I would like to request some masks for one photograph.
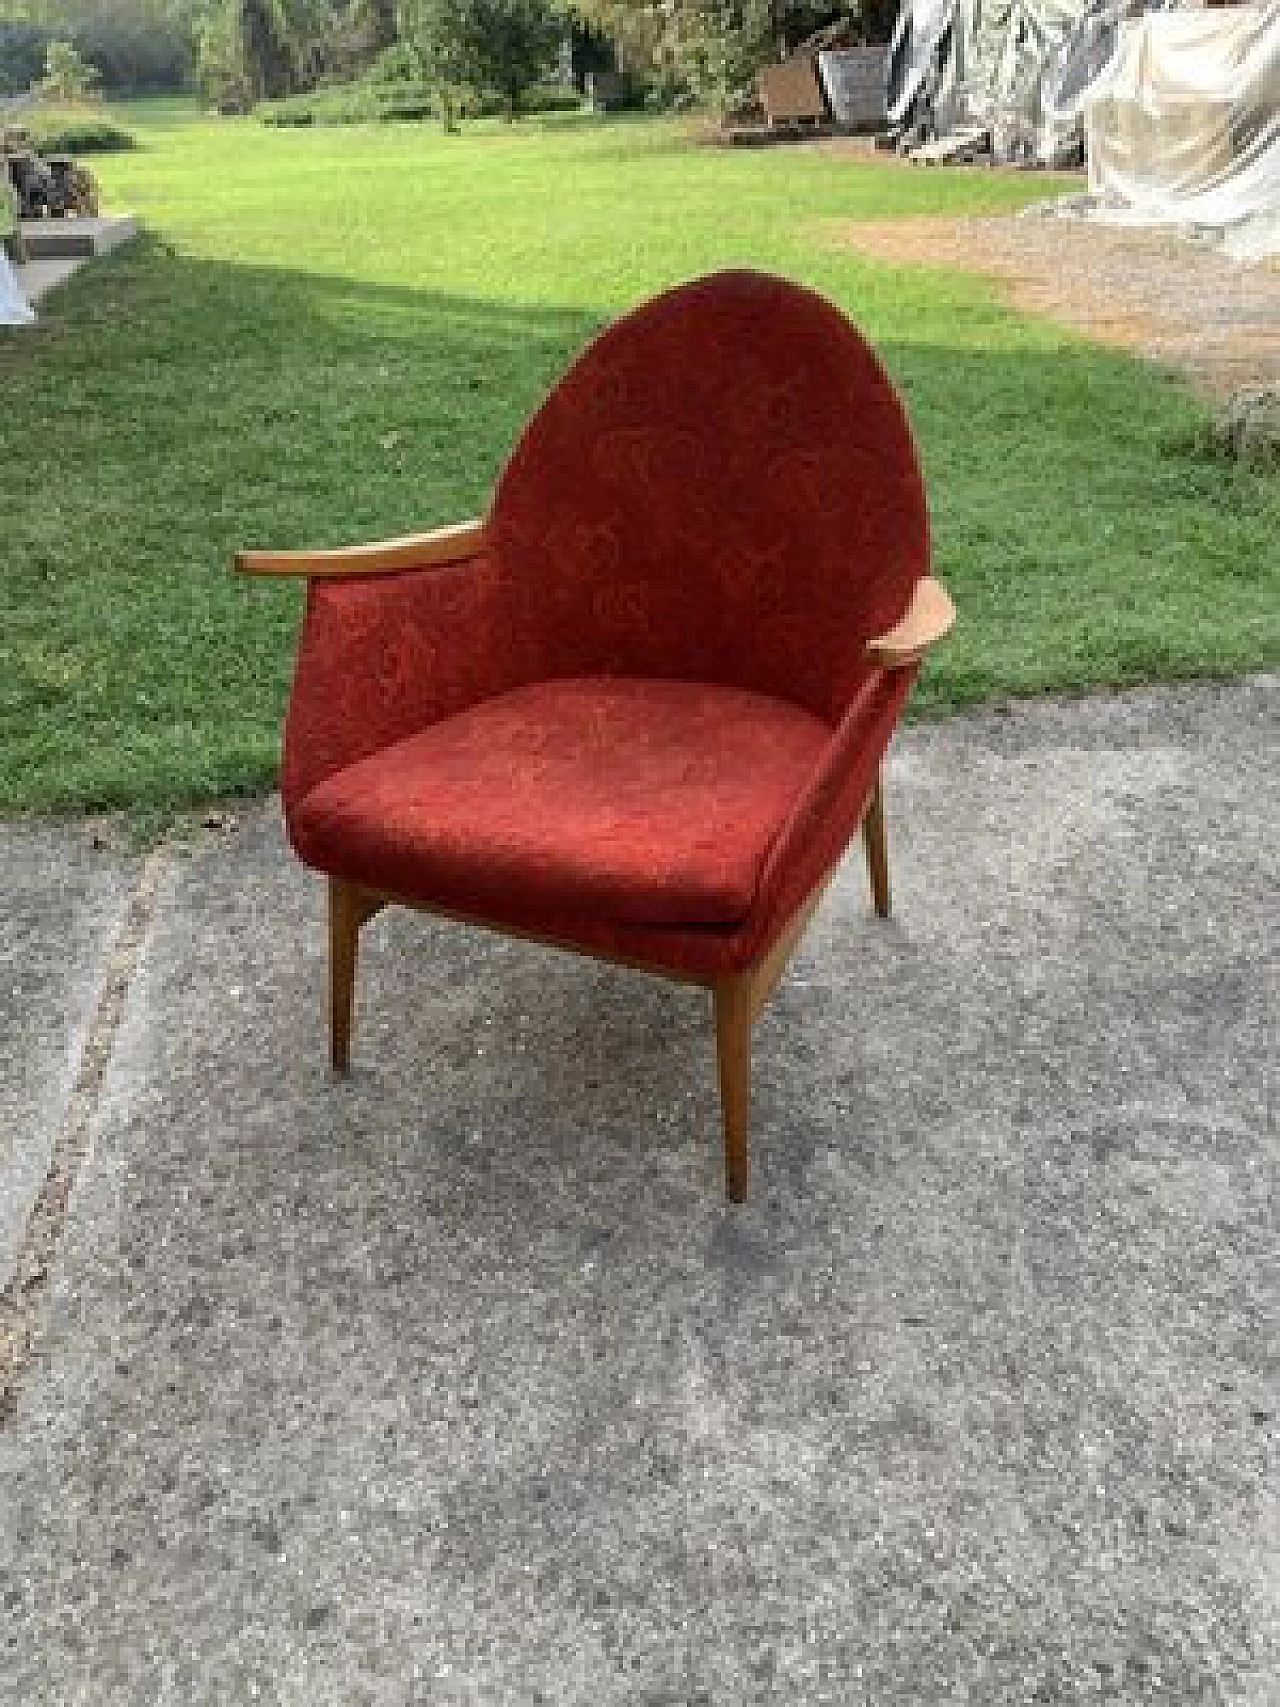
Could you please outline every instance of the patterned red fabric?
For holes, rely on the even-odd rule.
[[[540,682],[491,699],[362,759],[311,790],[293,814],[293,841],[306,862],[325,871],[455,909],[490,912],[516,899],[522,909],[645,924],[736,924],[750,913],[772,844],[830,743],[830,729],[810,713],[780,700],[719,685],[625,678]]]
[[[601,915],[528,906],[522,896],[513,892],[481,908],[459,906],[454,910],[594,952],[691,977],[708,979],[743,970],[760,959],[813,887],[835,864],[859,824],[880,762],[910,688],[913,670],[878,673],[867,681],[834,739],[829,740],[819,766],[772,846],[751,915],[737,926],[661,926],[630,924]]]
[[[773,277],[730,272],[674,289],[619,321],[584,353],[529,424],[495,490],[484,552],[461,564],[400,575],[312,583],[285,736],[284,802],[293,845],[309,864],[461,911],[699,976],[742,967],[756,959],[850,838],[915,672],[882,672],[866,662],[865,641],[899,621],[929,560],[927,515],[917,459],[902,409],[875,356],[841,313],[812,293]],[[579,716],[608,702],[607,683],[634,696],[625,763],[612,739],[590,759]],[[538,744],[545,787],[535,802],[509,763],[521,740]],[[491,702],[520,689],[538,724],[520,735]],[[687,686],[691,720],[684,750],[660,682]],[[627,791],[626,808],[589,798],[591,784]],[[707,798],[693,809],[693,776],[707,778]],[[506,744],[490,751],[476,733],[487,728]],[[723,747],[708,733],[723,716]],[[559,681],[563,697],[532,689]],[[808,743],[822,719],[822,752]]]
[[[317,781],[488,696],[539,676],[542,659],[535,632],[520,619],[511,583],[488,553],[453,565],[394,576],[311,581],[285,731],[282,787],[287,818]]]
[[[620,320],[587,350],[532,419],[496,487],[490,518],[496,554],[536,594],[551,674],[615,673],[726,682],[797,701],[835,723],[862,679],[864,643],[900,620],[929,556],[927,513],[915,450],[901,405],[874,354],[844,316],[819,296],[780,279],[744,272],[721,274],[674,289]]]

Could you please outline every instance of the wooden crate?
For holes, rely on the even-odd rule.
[[[820,122],[827,117],[826,105],[811,59],[803,58],[764,68],[757,76],[757,89],[769,124],[802,121]]]

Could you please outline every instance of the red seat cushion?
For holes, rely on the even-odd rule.
[[[728,686],[670,680],[598,677],[540,682],[491,698],[334,773],[309,791],[290,811],[290,834],[301,859],[333,875],[466,913],[546,911],[649,925],[732,925],[748,917],[768,851],[794,801],[810,780],[833,733],[820,719],[791,703]]]

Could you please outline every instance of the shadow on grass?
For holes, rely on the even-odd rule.
[[[235,266],[178,255],[149,238],[93,267],[51,298],[33,332],[0,336],[7,516],[0,585],[8,619],[0,643],[0,810],[120,807],[151,812],[273,782],[300,599],[297,586],[246,586],[231,579],[228,557],[237,546],[336,543],[428,526],[482,509],[494,477],[530,410],[610,313],[504,302],[277,268]],[[924,341],[918,306],[875,298],[867,328],[903,390],[923,449],[935,522],[938,562],[960,605],[960,628],[924,678],[917,704],[926,711],[1003,695],[1258,667],[1279,652],[1267,569],[1278,515],[1275,484],[1201,461],[1187,448],[1200,406],[1126,357],[1015,332],[1000,349]]]
[[[7,472],[0,596],[8,617],[0,638],[0,810],[55,810],[96,806],[152,809],[272,783],[301,596],[297,585],[248,586],[231,578],[229,556],[238,545],[340,542],[426,526],[477,510],[527,412],[597,325],[581,312],[527,309],[281,270],[227,266],[179,256],[148,238],[88,269],[48,299],[35,329],[0,336],[0,450]]]

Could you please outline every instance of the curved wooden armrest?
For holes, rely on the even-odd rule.
[[[924,577],[917,581],[907,612],[893,628],[867,642],[867,653],[885,668],[901,667],[917,661],[928,647],[949,633],[955,621],[955,608],[945,588],[933,577]]]
[[[403,572],[464,561],[480,552],[485,542],[485,520],[475,518],[423,533],[342,548],[308,551],[242,551],[235,554],[234,567],[238,573],[252,575],[325,577],[356,576]]]

